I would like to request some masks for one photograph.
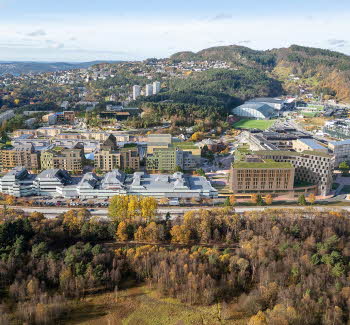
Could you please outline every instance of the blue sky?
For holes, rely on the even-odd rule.
[[[71,61],[81,61],[103,59],[143,59],[149,57],[165,57],[177,51],[186,50],[196,51],[212,46],[239,44],[258,49],[265,49],[288,46],[292,44],[298,44],[332,49],[350,54],[350,0],[264,0],[247,0],[243,1],[231,0],[188,0],[166,1],[152,0],[134,1],[106,0],[45,0],[0,0],[0,60]]]

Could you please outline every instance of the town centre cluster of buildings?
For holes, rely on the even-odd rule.
[[[181,199],[182,198],[216,198],[218,194],[217,190],[212,187],[210,183],[205,177],[197,176],[187,176],[180,172],[172,174],[147,174],[143,172],[136,172],[132,174],[127,174],[117,169],[111,171],[100,177],[91,172],[87,173],[81,177],[72,177],[67,171],[60,169],[50,169],[42,171],[40,174],[30,174],[24,167],[16,167],[4,175],[0,180],[0,192],[18,197],[35,196],[89,199],[106,199],[116,195],[136,195],[149,196],[157,198]]]

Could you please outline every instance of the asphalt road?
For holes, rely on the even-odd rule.
[[[53,218],[73,208],[53,207],[33,207],[11,206],[7,206],[7,208],[23,210],[24,212],[29,214],[33,212],[39,212],[43,213],[45,217],[49,218]],[[262,211],[266,209],[291,209],[296,210],[305,209],[305,206],[274,206],[270,207],[238,207],[234,209],[236,213],[241,213],[249,211]],[[168,211],[172,217],[182,216],[185,212],[193,210],[198,210],[198,208],[188,207],[175,207],[171,208],[158,208],[160,215],[164,216]],[[313,206],[311,207],[320,211],[339,210],[345,210],[350,211],[350,206]],[[106,217],[108,213],[108,209],[104,208],[99,208],[97,209],[88,209],[93,216]],[[206,207],[203,209],[212,209],[212,207]]]

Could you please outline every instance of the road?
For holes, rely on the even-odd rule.
[[[54,218],[63,213],[73,208],[53,207],[33,207],[11,206],[7,206],[7,208],[14,209],[22,210],[26,213],[39,212],[43,213],[45,217],[50,218]],[[173,207],[171,208],[159,208],[158,210],[160,215],[165,217],[165,214],[169,212],[172,217],[182,216],[185,212],[193,210],[198,210],[200,207]],[[307,208],[304,206],[274,206],[268,207],[238,207],[234,208],[235,212],[240,213],[251,211],[262,211],[269,208],[274,209],[296,209],[298,210]],[[350,211],[350,206],[318,206],[316,205],[311,207],[320,211],[338,210],[340,209]],[[108,209],[104,208],[99,208],[97,209],[89,209],[93,216],[104,217],[108,216]],[[212,207],[204,207],[204,209],[212,209]]]

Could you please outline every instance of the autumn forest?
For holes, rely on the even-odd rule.
[[[156,290],[161,296],[175,298],[190,305],[204,305],[219,304],[228,316],[231,312],[228,307],[240,312],[250,319],[248,324],[344,324],[349,321],[350,299],[349,271],[350,253],[350,222],[348,211],[322,212],[307,208],[303,210],[268,210],[238,214],[230,207],[186,212],[183,218],[171,219],[168,214],[165,218],[157,218],[156,203],[151,199],[124,198],[112,198],[109,218],[104,220],[93,218],[87,210],[72,210],[54,219],[46,219],[40,212],[26,216],[20,211],[5,209],[1,211],[0,240],[0,324],[50,324],[56,320],[63,320],[69,311],[71,303],[97,291],[119,291],[128,283],[145,283]]]

